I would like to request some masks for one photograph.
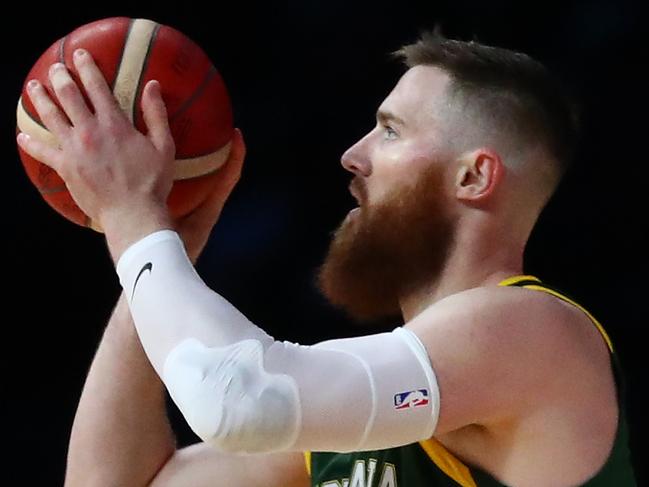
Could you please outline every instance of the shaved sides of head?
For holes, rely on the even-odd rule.
[[[423,34],[419,40],[403,47],[394,54],[409,68],[422,65],[441,68],[451,76],[445,110],[449,121],[448,132],[449,142],[463,149],[484,145],[494,147],[501,152],[505,164],[512,166],[523,160],[532,160],[538,183],[547,184],[552,192],[574,159],[579,133],[577,112],[574,104],[559,81],[540,63],[526,54],[484,44],[448,39],[437,32]]]

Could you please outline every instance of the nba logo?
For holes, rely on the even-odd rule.
[[[421,389],[417,390],[399,393],[394,396],[394,405],[395,409],[399,410],[425,406],[429,404],[428,396],[429,394],[427,389]]]

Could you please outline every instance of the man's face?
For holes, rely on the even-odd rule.
[[[374,129],[348,150],[342,157],[342,165],[355,175],[349,187],[360,206],[351,211],[336,231],[327,256],[319,274],[320,288],[333,304],[342,307],[357,319],[368,320],[399,314],[399,297],[420,286],[440,273],[453,239],[453,224],[449,196],[452,179],[449,162],[454,155],[449,152],[442,125],[445,97],[444,91],[449,80],[444,72],[436,68],[420,66],[408,71],[381,105],[377,113],[377,123]]]

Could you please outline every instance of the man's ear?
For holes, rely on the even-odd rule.
[[[505,168],[498,153],[490,149],[481,148],[464,154],[459,158],[455,182],[456,197],[468,203],[484,201],[492,195],[504,175]]]

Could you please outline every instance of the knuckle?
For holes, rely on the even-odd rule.
[[[172,137],[168,137],[165,141],[164,146],[165,155],[168,157],[175,157],[176,150],[176,146],[174,141]]]
[[[58,114],[58,109],[54,105],[50,104],[43,104],[38,107],[38,111],[41,117],[46,123],[53,120]]]
[[[66,78],[61,79],[55,84],[55,88],[60,97],[61,96],[69,97],[75,94],[78,90],[77,86],[71,78],[66,77]]]
[[[129,122],[128,121],[124,113],[116,106],[111,110],[107,113],[105,118],[106,126],[112,131],[116,131],[118,130],[123,132],[125,127],[125,122]]]
[[[117,110],[111,111],[109,113],[103,112],[98,118],[98,124],[102,132],[103,133],[113,140],[121,140],[128,135],[128,127],[126,122],[128,122],[121,111]]]
[[[89,76],[85,83],[86,90],[91,93],[96,94],[100,94],[104,93],[104,84],[103,80],[98,78],[94,76]]]
[[[86,126],[81,126],[76,130],[77,134],[77,139],[79,143],[83,150],[92,152],[98,148],[98,142],[95,130],[90,127]]]
[[[132,127],[124,123],[124,120],[116,117],[111,122],[107,124],[107,132],[109,137],[113,140],[117,141],[124,140],[131,136]]]

